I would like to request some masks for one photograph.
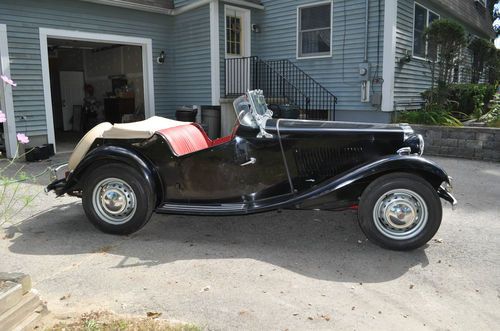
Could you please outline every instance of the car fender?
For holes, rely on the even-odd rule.
[[[117,162],[124,163],[138,170],[141,174],[149,183],[157,196],[157,203],[161,202],[163,197],[163,188],[160,177],[154,165],[146,158],[135,150],[120,146],[106,145],[92,149],[69,175],[66,179],[66,185],[63,190],[60,190],[58,195],[61,195],[70,191],[78,187],[81,182],[85,178],[85,174],[91,167],[97,163],[106,162]]]
[[[343,174],[336,176],[309,190],[295,197],[294,202],[299,204],[300,207],[315,206],[327,201],[326,197],[336,193],[338,198],[343,199],[342,195],[353,197],[359,197],[369,182],[364,185],[357,185],[370,179],[370,182],[379,177],[386,174],[398,172],[402,172],[411,173],[419,175],[430,183],[434,187],[441,197],[447,198],[441,195],[440,185],[444,182],[451,185],[450,178],[444,170],[437,164],[420,156],[392,155],[370,162],[366,163]]]

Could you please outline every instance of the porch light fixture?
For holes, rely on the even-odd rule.
[[[412,61],[412,57],[413,58],[410,50],[406,50],[404,55],[399,59],[399,64],[402,65],[403,65]]]
[[[160,64],[164,64],[165,62],[165,57],[166,59],[165,52],[163,51],[161,51],[159,56],[157,58],[157,63]]]
[[[255,24],[251,24],[251,28],[252,32],[256,33],[260,33],[260,29],[259,25]]]

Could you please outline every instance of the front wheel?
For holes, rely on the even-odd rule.
[[[125,235],[137,231],[145,225],[151,217],[155,201],[153,189],[147,181],[138,171],[131,167],[124,164],[115,163],[100,166],[94,169],[87,175],[83,191],[82,202],[84,210],[89,220],[99,229],[108,233]]]
[[[411,250],[422,246],[430,240],[438,230],[442,220],[442,205],[436,191],[426,180],[416,175],[404,173],[395,173],[380,177],[371,183],[362,194],[358,211],[359,225],[369,240],[383,247],[396,250]]]

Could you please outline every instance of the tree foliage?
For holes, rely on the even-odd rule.
[[[492,57],[496,57],[496,50],[493,44],[489,41],[485,39],[481,38],[474,38],[468,47],[472,53],[471,81],[473,83],[478,83],[483,73],[486,66],[489,66],[490,62],[492,62]]]
[[[466,36],[464,28],[459,24],[457,22],[446,19],[440,19],[431,23],[424,33],[425,37],[428,42],[428,52],[430,57],[437,66],[438,74],[438,83],[445,83],[449,82],[455,66],[459,65],[462,60],[461,57],[461,51],[466,44]]]

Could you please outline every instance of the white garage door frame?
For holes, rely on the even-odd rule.
[[[14,109],[12,91],[12,87],[9,85],[2,82],[0,88],[0,101],[1,103],[0,108],[6,115],[7,122],[3,123],[4,127],[5,144],[7,155],[10,158],[14,157],[17,149],[16,132]],[[7,29],[5,24],[0,24],[0,66],[1,64],[0,73],[10,78],[10,64],[9,51],[7,37]]]
[[[48,142],[53,144],[56,149],[51,94],[48,46],[47,38],[52,38],[70,40],[109,43],[142,47],[142,60],[144,88],[144,99],[145,117],[147,118],[155,115],[154,90],[153,65],[153,59],[152,40],[149,38],[145,38],[117,35],[86,32],[69,30],[63,30],[47,28],[39,28],[43,83],[45,107],[47,127]]]

